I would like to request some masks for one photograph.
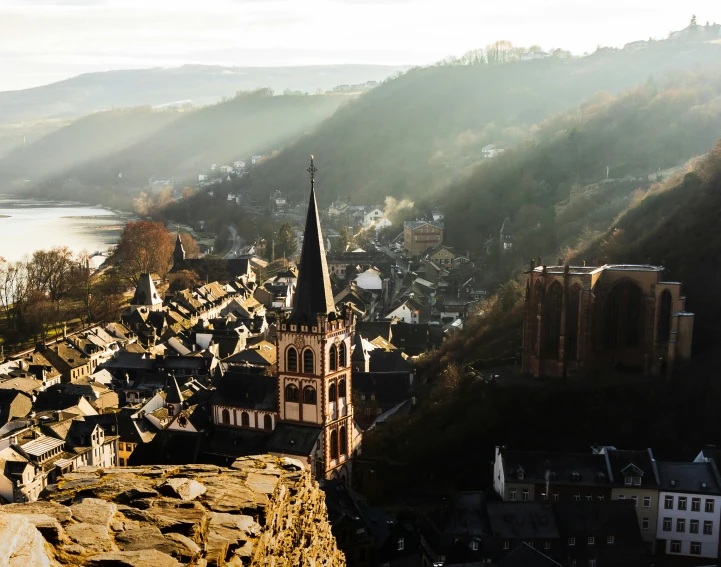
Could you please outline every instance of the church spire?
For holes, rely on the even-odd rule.
[[[178,227],[177,237],[173,254],[174,266],[180,265],[184,262],[185,258],[185,251],[183,246],[181,237],[180,232]]]
[[[313,155],[308,170],[310,175],[311,189],[302,249],[300,260],[300,268],[291,320],[313,322],[317,314],[327,316],[331,313],[335,313],[335,306],[327,266],[314,186],[316,169],[314,165]]]

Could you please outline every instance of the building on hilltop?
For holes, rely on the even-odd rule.
[[[647,376],[670,376],[677,359],[687,359],[691,354],[694,314],[685,311],[685,301],[680,282],[663,281],[663,266],[644,265],[564,266],[537,266],[532,260],[526,289],[523,334],[523,372],[535,376],[565,376],[582,375],[592,371],[615,369],[635,371]]]

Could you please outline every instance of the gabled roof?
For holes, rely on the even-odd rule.
[[[183,401],[183,396],[177,382],[176,378],[173,375],[172,380],[167,389],[166,398],[166,403],[181,404]]]
[[[328,271],[314,188],[312,186],[310,196],[300,262],[300,269],[294,301],[294,305],[290,320],[312,322],[316,316],[320,314],[327,317],[331,313],[335,313],[335,309]]]
[[[212,399],[211,403],[217,405],[265,411],[277,411],[278,407],[277,390],[277,377],[246,373],[230,370],[218,381],[216,392]]]
[[[719,480],[719,474],[714,461],[694,462],[689,463],[681,462],[657,462],[660,480],[659,490],[671,492],[689,492],[694,493],[721,494],[721,484]]]
[[[561,567],[561,564],[552,559],[524,542],[517,546],[498,563],[498,567]]]
[[[490,525],[494,537],[501,539],[555,539],[559,537],[558,531],[552,509],[541,502],[487,502],[487,509]]]
[[[286,423],[278,423],[272,433],[267,446],[268,452],[282,453],[306,456],[311,454],[322,431],[322,427],[294,425]]]
[[[521,451],[505,450],[501,453],[503,462],[504,474],[507,479],[516,478],[519,470],[523,470],[524,482],[545,483],[548,471],[550,484],[570,484],[582,486],[609,486],[608,470],[605,455],[588,453],[559,453],[539,451]]]
[[[149,274],[141,274],[136,285],[135,293],[129,305],[140,306],[154,306],[162,303],[162,299],[158,295],[155,287]]]

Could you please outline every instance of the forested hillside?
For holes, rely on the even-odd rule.
[[[671,69],[690,69],[717,62],[721,56],[721,45],[708,43],[684,44],[665,41],[652,43],[648,49],[637,51],[603,49],[590,56],[577,59],[553,58],[500,64],[439,66],[412,70],[396,80],[387,82],[341,110],[315,130],[255,170],[249,182],[258,196],[280,187],[294,194],[304,190],[305,180],[296,172],[304,170],[309,154],[315,154],[318,168],[319,199],[324,203],[339,195],[348,195],[358,203],[381,201],[385,195],[416,198],[433,194],[461,179],[480,158],[480,147],[489,143],[514,144],[526,138],[530,128],[557,112],[568,110],[600,91],[618,92],[644,82],[649,76],[659,77]]]
[[[348,97],[337,95],[270,96],[269,90],[262,90],[254,93],[242,94],[229,101],[190,111],[157,111],[147,108],[99,113],[80,120],[36,142],[13,152],[0,162],[0,178],[8,180],[53,178],[51,185],[68,178],[89,190],[94,187],[145,187],[152,176],[196,175],[198,171],[206,171],[212,163],[222,164],[257,153],[272,151],[307,131],[332,114]]]

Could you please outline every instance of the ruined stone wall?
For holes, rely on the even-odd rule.
[[[117,567],[178,567],[182,565],[195,567],[288,566],[345,567],[345,558],[337,548],[328,522],[323,493],[300,462],[264,456],[238,459],[229,469],[208,465],[193,465],[98,469],[89,467],[65,476],[36,502],[0,506],[0,565],[14,567],[64,566]]]

